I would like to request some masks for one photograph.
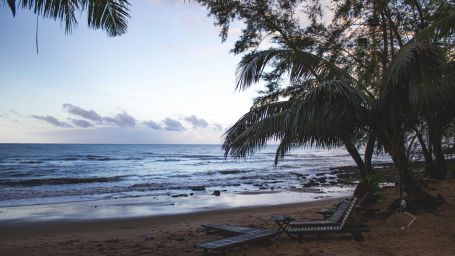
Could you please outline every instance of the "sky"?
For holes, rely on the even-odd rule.
[[[222,143],[222,133],[248,110],[254,97],[261,86],[257,85],[243,92],[235,91],[235,68],[241,57],[229,53],[240,29],[234,25],[227,42],[223,44],[218,36],[219,30],[213,24],[213,17],[207,17],[207,10],[193,2],[178,0],[141,0],[132,2],[127,34],[110,39],[103,30],[92,30],[87,27],[84,13],[79,19],[78,29],[67,36],[61,23],[50,20],[38,18],[38,55],[36,51],[35,38],[37,18],[34,14],[25,10],[18,10],[15,19],[7,8],[0,8],[0,143],[102,143],[217,144]]]

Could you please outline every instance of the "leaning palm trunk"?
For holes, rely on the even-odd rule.
[[[372,134],[370,134],[365,148],[364,159],[365,167],[367,172],[368,172],[372,170],[372,158],[376,141],[376,136]]]
[[[436,164],[434,169],[431,173],[431,177],[438,179],[445,179],[447,172],[446,166],[445,159],[442,147],[442,129],[436,125],[429,125],[429,137],[433,147],[433,153],[435,157],[435,160]]]
[[[343,141],[345,145],[346,149],[352,158],[355,162],[359,170],[360,176],[362,180],[362,182],[366,183],[366,179],[368,174],[368,171],[364,161],[363,161],[361,156],[359,152],[355,146],[350,138],[344,138]]]

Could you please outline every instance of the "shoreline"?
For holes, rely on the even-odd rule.
[[[319,208],[330,207],[343,199],[339,197],[308,202],[263,206],[241,207],[180,214],[125,218],[80,220],[53,220],[33,222],[11,221],[0,221],[0,249],[3,255],[92,255],[96,256],[107,255],[125,255],[132,256],[149,255],[172,256],[180,255],[199,256],[204,252],[192,245],[215,240],[225,237],[219,234],[206,232],[200,225],[205,224],[227,224],[277,230],[270,216],[284,214],[293,216],[299,219],[309,219],[322,218],[316,212]],[[427,188],[434,193],[441,193],[448,202],[433,212],[412,213],[417,219],[410,228],[400,228],[409,223],[409,218],[402,214],[395,214],[386,219],[359,215],[352,215],[368,225],[370,232],[364,234],[364,242],[355,242],[350,235],[321,237],[317,239],[307,239],[300,243],[291,240],[284,235],[272,239],[271,243],[252,243],[245,246],[228,249],[227,256],[268,256],[285,255],[290,256],[313,255],[317,256],[342,255],[430,255],[438,256],[455,255],[455,245],[453,241],[455,234],[455,222],[452,215],[455,210],[455,179],[445,181],[432,181]],[[380,208],[388,205],[398,197],[398,187],[388,187],[381,190],[381,202],[375,206]]]
[[[41,204],[33,205],[0,207],[0,224],[6,222],[27,222],[25,223],[38,222],[74,220],[81,221],[119,219],[174,215],[179,214],[193,214],[230,209],[234,209],[262,207],[271,207],[279,205],[313,203],[322,200],[329,200],[333,198],[345,197],[351,194],[353,190],[352,186],[343,188],[335,187],[321,188],[306,188],[302,190],[288,191],[259,191],[243,193],[227,193],[223,192],[220,196],[216,196],[209,194],[196,194],[190,197],[153,196],[129,198],[82,201],[48,204]]]
[[[66,225],[70,226],[75,225],[87,225],[87,227],[95,223],[106,224],[113,224],[117,223],[128,224],[135,224],[145,222],[166,222],[178,220],[195,219],[202,219],[206,216],[213,216],[230,214],[239,215],[245,214],[249,212],[262,211],[266,212],[287,209],[302,208],[307,209],[318,208],[322,205],[329,205],[334,204],[346,198],[346,196],[339,196],[341,197],[326,198],[312,201],[304,202],[289,203],[273,205],[245,206],[241,207],[218,209],[209,209],[205,211],[201,211],[181,213],[168,214],[144,216],[128,217],[117,217],[98,219],[94,218],[90,219],[80,219],[76,218],[60,219],[55,219],[35,221],[21,219],[11,220],[0,220],[0,236],[4,233],[6,228],[21,229],[28,229],[36,227],[43,227],[56,224],[56,226],[49,227],[58,229]]]

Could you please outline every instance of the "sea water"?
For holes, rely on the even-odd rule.
[[[354,165],[353,161],[344,149],[323,150],[313,149],[298,149],[291,152],[275,167],[274,162],[276,146],[269,146],[246,159],[225,158],[220,145],[98,145],[76,144],[0,144],[0,207],[57,203],[155,196],[172,196],[199,193],[198,187],[205,193],[210,193],[215,190],[233,194],[239,193],[275,191],[285,191],[290,188],[302,187],[302,173],[308,179],[333,167]],[[374,158],[376,162],[385,162],[389,160],[385,157]],[[325,173],[329,181],[337,179]]]

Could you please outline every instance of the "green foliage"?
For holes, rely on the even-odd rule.
[[[441,147],[441,129],[449,129],[455,117],[455,70],[454,27],[453,16],[455,5],[453,1],[434,0],[416,1],[399,0],[381,1],[334,0],[332,7],[335,18],[330,22],[321,18],[324,12],[320,1],[301,0],[297,1],[277,0],[268,1],[242,0],[233,1],[199,0],[215,18],[215,24],[221,27],[222,41],[226,40],[230,24],[237,19],[244,23],[244,28],[232,51],[236,54],[244,54],[237,68],[237,89],[243,90],[264,79],[267,89],[256,99],[251,110],[227,131],[223,147],[227,155],[244,157],[261,148],[271,139],[280,142],[277,152],[277,160],[293,147],[312,145],[324,147],[346,144],[360,169],[363,165],[351,141],[359,146],[365,143],[370,136],[377,138],[377,149],[384,149],[402,169],[406,164],[406,142],[416,134],[435,134],[427,146],[422,138],[418,142],[431,150]],[[276,105],[286,104],[277,112],[268,112],[259,119],[249,118],[262,109]],[[265,49],[260,45],[266,41],[273,46]],[[437,150],[433,150],[436,159],[443,159]],[[302,14],[306,17],[306,22],[302,22]],[[418,127],[425,127],[425,132]]]
[[[370,188],[372,193],[375,194],[380,191],[380,185],[383,181],[383,177],[378,174],[378,172],[374,171],[372,171],[367,174],[365,181],[369,188]]]
[[[98,29],[102,29],[106,31],[109,36],[118,36],[127,32],[127,21],[130,17],[128,8],[129,4],[128,0],[61,0],[57,1],[53,0],[22,0],[18,1],[14,0],[3,0],[3,2],[7,1],[8,6],[13,14],[14,16],[16,13],[16,8],[32,10],[36,15],[51,19],[58,20],[64,24],[66,33],[70,33],[78,26],[77,14],[87,10],[87,20],[89,28]]]

